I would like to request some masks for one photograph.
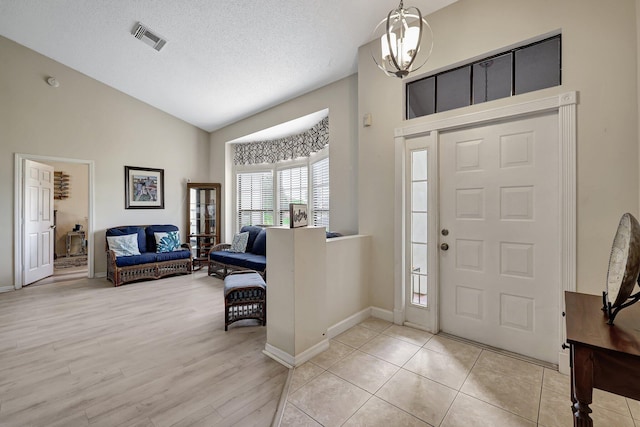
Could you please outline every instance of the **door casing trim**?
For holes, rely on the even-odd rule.
[[[95,163],[93,160],[85,160],[38,155],[19,153],[15,153],[14,162],[14,243],[13,247],[14,255],[14,290],[21,289],[24,283],[24,256],[23,252],[24,226],[24,198],[22,184],[24,169],[24,160],[26,159],[41,162],[60,162],[82,164],[88,165],[88,203],[87,248],[89,248],[88,265],[88,277],[93,278],[94,274],[93,240],[94,216],[94,203]]]
[[[485,125],[496,121],[547,112],[557,112],[558,116],[559,156],[560,207],[561,260],[560,277],[561,287],[558,291],[558,307],[563,311],[564,303],[564,291],[576,291],[576,166],[577,116],[578,92],[572,91],[532,100],[442,119],[429,117],[418,119],[394,130],[395,168],[394,259],[394,324],[405,324],[405,276],[404,272],[405,260],[405,237],[406,225],[404,208],[406,197],[406,190],[404,180],[406,169],[404,158],[407,140],[420,136],[430,135],[472,125]],[[559,346],[566,341],[566,330],[563,317],[558,317],[560,335],[558,341],[560,371],[568,372],[568,353]],[[433,333],[439,332],[438,316],[436,314]]]

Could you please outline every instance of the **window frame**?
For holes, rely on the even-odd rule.
[[[272,189],[275,188],[275,178],[273,170],[269,168],[265,168],[264,165],[253,165],[259,167],[247,168],[234,168],[233,181],[233,196],[234,220],[234,224],[233,228],[235,233],[239,232],[240,227],[239,224],[238,193],[238,173],[271,173],[272,183]],[[277,200],[273,199],[274,205],[275,208],[276,201]],[[272,216],[274,213],[274,209],[272,209]]]
[[[237,176],[240,173],[249,173],[272,172],[274,203],[272,213],[274,220],[273,226],[279,226],[278,222],[279,218],[278,215],[280,203],[280,190],[278,180],[278,172],[282,170],[306,165],[308,182],[307,189],[307,203],[309,216],[313,218],[314,213],[311,199],[312,197],[312,164],[313,164],[326,158],[330,159],[329,152],[329,145],[308,157],[291,160],[283,161],[271,164],[267,163],[252,165],[233,165],[232,171],[233,181],[233,215],[234,219],[233,226],[233,233],[238,233],[240,228],[238,212],[238,199]],[[329,206],[329,221],[330,223],[331,209]],[[311,221],[309,225],[314,225]],[[329,166],[331,161],[329,159]]]
[[[322,156],[322,157],[313,159],[313,161],[310,161],[309,168],[309,205],[311,206],[310,213],[313,225],[318,226],[315,222],[315,217],[316,212],[326,212],[328,220],[325,226],[328,232],[330,226],[331,214],[331,205],[330,201],[331,195],[330,163],[329,156]],[[313,166],[318,163],[323,162],[321,161],[328,160],[327,168],[328,186],[329,198],[329,202],[328,209],[315,209],[314,202],[314,190],[316,186],[314,181]]]

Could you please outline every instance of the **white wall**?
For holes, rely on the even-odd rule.
[[[222,233],[223,241],[228,240],[231,233],[232,222],[225,219],[233,212],[231,204],[231,191],[233,187],[233,179],[231,175],[232,159],[228,141],[328,108],[329,112],[329,144],[331,192],[330,196],[331,214],[331,229],[346,234],[355,234],[358,228],[357,221],[357,176],[358,172],[357,155],[357,75],[353,75],[228,126],[211,134],[210,181],[222,183],[222,188],[224,204],[223,221],[225,228]]]
[[[0,198],[5,202],[0,205],[0,240],[8,243],[19,236],[14,236],[14,154],[18,153],[95,161],[95,232],[93,236],[93,250],[96,274],[107,270],[104,250],[104,231],[110,226],[134,224],[173,223],[184,229],[186,206],[186,180],[207,181],[209,168],[209,137],[208,133],[145,104],[7,39],[0,37],[0,182]],[[124,210],[124,169],[126,165],[165,169],[165,210]],[[13,245],[0,245],[0,287],[13,285],[14,269]],[[56,76],[61,87],[55,88],[46,85],[47,76]]]
[[[578,249],[577,284],[579,292],[598,293],[604,290],[610,247],[620,216],[627,211],[637,215],[639,207],[637,73],[637,52],[635,0],[617,0],[615,4],[591,0],[528,1],[524,0],[460,0],[450,6],[427,17],[435,33],[435,45],[432,57],[423,70],[424,74],[488,54],[561,29],[563,40],[562,65],[563,86],[518,96],[516,100],[521,101],[572,90],[579,91],[577,159],[577,230]],[[394,196],[393,130],[403,125],[403,86],[400,80],[386,76],[374,66],[367,46],[359,49],[358,102],[358,117],[369,111],[373,117],[373,127],[359,129],[359,233],[372,235],[372,305],[389,310],[393,309],[393,286],[394,252],[393,248]],[[507,99],[438,114],[446,117],[513,103],[515,99]],[[423,0],[415,2],[418,8],[427,2]]]

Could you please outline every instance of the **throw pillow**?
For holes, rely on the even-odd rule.
[[[109,248],[115,252],[116,257],[122,256],[126,256],[141,255],[138,246],[138,233],[132,234],[116,236],[107,236],[107,240]]]
[[[231,252],[240,253],[244,253],[246,249],[248,241],[249,235],[248,231],[247,232],[239,233],[234,236],[231,246],[229,250]]]
[[[179,231],[171,231],[169,232],[155,232],[154,235],[156,243],[157,253],[163,253],[182,250],[179,235]]]

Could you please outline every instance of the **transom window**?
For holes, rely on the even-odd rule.
[[[561,85],[561,34],[547,39],[515,48],[468,64],[441,72],[406,84],[406,120],[435,113],[476,104],[550,87]]]

